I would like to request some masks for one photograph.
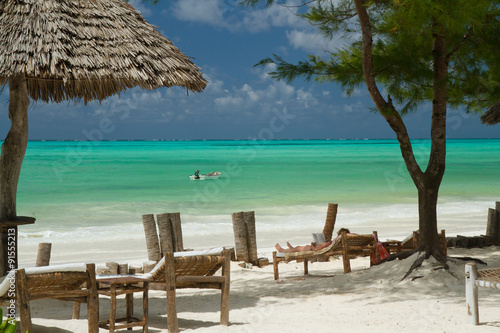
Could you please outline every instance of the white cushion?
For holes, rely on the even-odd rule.
[[[65,264],[55,265],[36,267],[25,268],[26,275],[30,275],[46,273],[59,272],[86,272],[86,264],[82,263],[77,263],[75,264]],[[15,270],[11,270],[7,275],[2,278],[3,280],[0,286],[0,296],[5,295],[8,291],[10,287],[10,280],[14,283],[15,279]]]

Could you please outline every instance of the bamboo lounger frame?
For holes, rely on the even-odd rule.
[[[207,255],[185,256],[174,257],[173,252],[166,252],[164,258],[164,263],[153,271],[149,282],[163,284],[167,294],[167,310],[168,332],[170,333],[179,332],[176,305],[176,289],[185,288],[216,289],[221,289],[221,300],[220,323],[227,326],[229,323],[229,300],[230,278],[230,257],[231,251],[226,249],[219,255]],[[215,273],[222,268],[222,272],[221,276],[214,276]]]
[[[500,289],[500,268],[478,269],[475,263],[468,263],[465,265],[466,287],[466,295],[467,313],[471,324],[479,325],[478,296],[478,287],[483,287]]]
[[[342,255],[344,272],[347,273],[351,272],[350,261],[350,256],[369,256],[374,253],[378,256],[378,251],[375,251],[376,247],[374,235],[365,235],[347,234],[346,232],[342,232],[341,236],[336,238],[326,251],[322,250],[315,252],[301,252],[287,254],[283,257],[279,257],[276,251],[273,252],[274,279],[278,281],[279,277],[278,264],[281,262],[298,261],[304,261],[304,275],[308,274],[308,261],[328,260],[330,256],[337,255]]]
[[[166,252],[164,256],[150,273],[141,276],[144,280],[149,282],[149,289],[158,289],[167,291],[167,320],[169,333],[177,333],[179,329],[178,324],[176,306],[175,290],[183,288],[216,289],[221,289],[221,304],[220,323],[227,326],[229,323],[229,300],[230,278],[230,266],[231,250],[222,248],[219,254],[204,255],[189,255],[189,252],[178,252],[174,254],[173,252]],[[219,269],[223,269],[221,276],[213,276]],[[75,313],[78,317],[78,308]],[[129,277],[135,275],[124,275]]]
[[[20,321],[21,331],[33,333],[30,308],[30,301],[47,298],[67,301],[86,302],[88,309],[88,333],[98,333],[98,319],[99,307],[94,264],[86,264],[86,271],[65,271],[27,274],[25,269],[19,269],[15,271],[15,283],[17,299],[17,303],[20,313]],[[2,303],[10,300],[7,292],[2,299]],[[9,279],[8,275],[5,279]]]

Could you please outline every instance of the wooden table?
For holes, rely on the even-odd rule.
[[[123,276],[115,276],[111,277],[101,277],[97,278],[98,292],[101,295],[105,295],[111,297],[111,301],[110,316],[109,320],[99,321],[99,327],[107,329],[112,333],[119,329],[132,329],[132,327],[143,327],[143,332],[148,332],[148,281],[140,277],[127,275]],[[133,317],[133,292],[143,292],[143,313],[142,320],[137,318]],[[126,317],[116,319],[117,297],[120,295],[125,295],[126,305]],[[122,324],[116,324],[124,322]]]

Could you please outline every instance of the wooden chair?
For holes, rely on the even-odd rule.
[[[24,269],[19,269],[10,272],[0,286],[0,292],[2,303],[9,302],[13,300],[18,300],[16,305],[19,309],[21,330],[23,332],[33,332],[32,328],[30,306],[30,302],[34,300],[47,298],[67,301],[86,302],[88,309],[88,333],[98,333],[98,315],[99,311],[98,298],[95,275],[95,264],[78,264],[76,265],[57,265]],[[12,290],[14,285],[16,290]]]
[[[478,302],[478,287],[495,288],[500,290],[500,268],[478,269],[475,263],[468,263],[465,265],[466,285],[466,297],[467,313],[471,324],[479,325]]]
[[[179,332],[176,307],[176,289],[187,288],[216,289],[221,289],[221,300],[220,323],[227,326],[229,322],[229,298],[230,276],[230,259],[231,251],[220,248],[217,255],[214,254],[210,255],[202,254],[198,251],[179,252],[175,253],[167,251],[162,259],[149,274],[148,277],[151,288],[166,290],[167,296],[167,309],[168,333]],[[221,268],[223,273],[219,276],[213,276]]]
[[[362,256],[370,256],[373,254],[377,255],[375,238],[373,234],[360,235],[343,233],[333,240],[331,244],[328,247],[316,252],[311,251],[307,252],[283,253],[273,252],[274,280],[279,279],[278,263],[282,262],[297,261],[304,261],[304,275],[308,274],[308,262],[321,260],[326,262],[331,256],[338,255],[342,255],[344,272],[347,273],[351,272],[350,261],[351,257]]]

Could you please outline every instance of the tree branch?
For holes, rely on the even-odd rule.
[[[428,166],[426,172],[429,176],[441,178],[444,174],[445,166],[446,144],[446,122],[447,100],[447,88],[448,56],[446,52],[446,40],[444,32],[446,28],[437,26],[437,23],[433,23],[436,34],[434,38],[433,53],[433,72],[434,70],[433,87],[432,120],[431,125],[431,151]]]
[[[451,51],[447,54],[446,61],[449,62],[451,57],[465,44],[467,40],[471,35],[472,31],[472,27],[471,27],[464,36],[463,38],[457,46]]]
[[[373,101],[379,112],[386,120],[396,134],[406,166],[417,188],[422,187],[421,178],[422,172],[415,158],[407,130],[402,120],[400,115],[394,107],[384,99],[379,90],[375,79],[375,75],[373,69],[373,39],[370,19],[365,4],[365,0],[354,0],[360,23],[362,34],[362,65],[366,84]]]

